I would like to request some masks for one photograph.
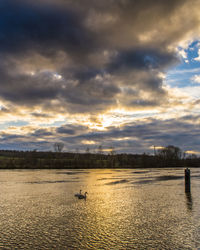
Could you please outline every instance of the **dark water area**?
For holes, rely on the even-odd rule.
[[[0,170],[0,248],[5,249],[196,249],[200,248],[200,169],[191,169],[191,193],[185,193],[184,178],[184,169],[120,169],[116,170],[112,169],[76,170]],[[79,199],[73,195],[81,190],[88,193],[87,199]]]

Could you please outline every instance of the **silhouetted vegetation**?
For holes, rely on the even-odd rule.
[[[0,150],[0,169],[54,169],[87,168],[91,169],[94,168],[142,168],[175,167],[200,167],[200,157],[190,155],[186,158],[179,148],[170,145],[162,149],[157,151],[156,155],[140,154],[114,154],[106,155],[102,153],[94,154],[88,152],[84,153],[77,153],[55,152],[47,152],[27,151],[16,151]]]

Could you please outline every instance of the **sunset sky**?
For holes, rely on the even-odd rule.
[[[63,142],[65,146],[64,150],[70,152],[84,152],[88,146],[93,153],[101,145],[106,153],[114,146],[116,152],[137,153],[153,153],[153,146],[160,147],[170,145],[174,145],[189,153],[200,154],[200,0],[52,0],[0,0],[0,7],[0,149],[35,150],[53,150],[54,142]]]

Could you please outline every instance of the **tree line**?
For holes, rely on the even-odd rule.
[[[88,169],[97,168],[151,168],[174,167],[200,167],[200,157],[192,155],[187,156],[182,152],[180,148],[170,145],[156,151],[155,155],[144,154],[125,154],[127,153],[117,154],[115,153],[107,155],[102,153],[91,153],[87,152],[83,153],[74,153],[62,152],[59,150],[55,150],[55,152],[37,152],[36,150],[32,151],[22,151],[0,150],[0,169],[67,169],[90,168]]]

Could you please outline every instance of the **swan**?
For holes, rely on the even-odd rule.
[[[78,197],[81,195],[82,195],[81,192],[83,190],[80,190],[80,193],[77,193],[73,196]]]
[[[86,199],[86,195],[89,193],[85,192],[83,196],[83,194],[79,194],[78,197],[80,199]]]

